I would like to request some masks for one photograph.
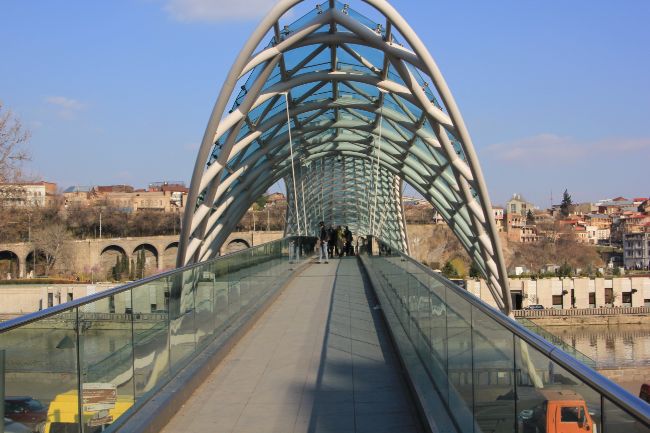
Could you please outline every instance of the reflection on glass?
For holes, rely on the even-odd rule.
[[[285,239],[245,250],[120,290],[112,290],[110,294],[53,316],[41,318],[32,323],[2,332],[0,336],[0,361],[4,357],[4,367],[0,362],[0,374],[4,374],[6,417],[26,425],[31,429],[48,433],[110,431],[113,422],[135,404],[139,404],[169,381],[173,373],[184,367],[194,356],[237,319],[273,294],[291,274],[289,260],[289,242]],[[313,250],[313,243],[303,242],[301,257]],[[83,417],[78,416],[82,407]]]
[[[647,425],[604,397],[599,392],[521,338],[509,327],[479,306],[481,301],[468,297],[450,282],[431,272],[427,271],[407,257],[380,249],[381,256],[368,256],[370,270],[380,283],[378,289],[385,294],[399,321],[429,373],[431,382],[449,409],[459,430],[463,432],[524,433],[625,433],[650,432]]]
[[[517,421],[521,431],[526,432],[549,427],[557,429],[566,424],[577,431],[602,431],[600,427],[601,412],[600,401],[600,395],[586,384],[521,339],[516,337],[515,342],[516,365],[518,374],[517,381]],[[579,420],[568,421],[574,411]]]
[[[112,296],[112,305],[109,306],[109,298],[103,298],[91,303],[79,307],[78,325],[79,333],[79,362],[80,360],[83,421],[84,431],[91,431],[95,428],[99,429],[110,424],[132,406],[134,401],[133,373],[132,314],[131,291],[125,291]]]
[[[35,431],[72,427],[71,431],[76,431],[79,411],[78,398],[77,361],[77,313],[75,309],[3,333],[0,337],[0,350],[4,351],[5,404],[5,418],[24,424]]]
[[[514,383],[513,334],[505,328],[476,308],[472,306],[472,334],[474,381],[474,419],[484,432],[492,429],[496,431],[507,431],[515,425],[515,394]]]
[[[173,373],[182,368],[195,349],[196,345],[195,320],[195,295],[196,283],[200,273],[199,268],[192,268],[177,274],[170,278],[170,302],[169,306],[170,330],[170,355],[171,369]]]
[[[170,373],[169,356],[169,318],[168,314],[169,296],[169,286],[167,277],[132,289],[133,315],[133,333],[135,388],[136,401],[154,391],[169,378]]]

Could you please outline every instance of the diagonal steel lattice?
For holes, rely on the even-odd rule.
[[[299,7],[305,7],[307,0],[281,0],[257,27],[233,64],[212,111],[195,165],[180,240],[178,266],[213,257],[256,198],[281,178],[286,182],[288,199],[287,234],[316,235],[319,222],[348,225],[358,236],[373,235],[400,251],[409,252],[402,203],[403,186],[407,183],[435,207],[480,269],[499,308],[507,313],[512,309],[506,271],[486,186],[472,142],[457,105],[429,51],[401,15],[386,0],[358,0],[358,7],[367,9],[367,15],[335,0],[314,5],[311,11],[289,25],[282,24]]]

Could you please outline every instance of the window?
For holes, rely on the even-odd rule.
[[[151,304],[150,305],[150,309],[151,313],[154,313],[157,309],[157,304],[153,303]]]
[[[53,307],[53,298],[54,300],[53,292],[52,294],[51,292],[47,294],[48,300],[48,308]]]
[[[584,422],[584,415],[583,411],[581,407],[576,407],[573,406],[569,407],[561,407],[561,422],[565,422],[582,423]]]
[[[73,301],[73,294],[71,293],[67,293],[67,302],[69,302]]]
[[[590,308],[595,308],[596,306],[595,293],[593,292],[591,293],[589,293],[589,302]]]
[[[563,296],[561,295],[553,295],[552,297],[553,307],[557,309],[562,309],[563,307]]]
[[[622,295],[622,303],[625,304],[630,304],[627,306],[631,306],[632,300],[632,293],[630,292],[623,292]]]
[[[113,295],[109,296],[109,313],[115,313],[115,299]]]
[[[611,306],[613,303],[613,288],[605,288],[605,303],[606,305]]]

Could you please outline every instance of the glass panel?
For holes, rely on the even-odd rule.
[[[447,342],[448,358],[447,363],[448,367],[449,393],[448,397],[449,407],[453,407],[457,411],[454,415],[462,432],[472,432],[474,423],[472,414],[474,404],[472,358],[472,338],[471,319],[472,309],[470,304],[452,291],[452,289],[447,289],[446,297],[447,301]]]
[[[211,271],[214,275],[214,290],[213,299],[214,305],[213,309],[215,317],[215,330],[219,330],[223,329],[228,319],[229,315],[228,284],[228,264],[226,260],[219,260],[210,264]]]
[[[603,398],[604,431],[605,433],[614,432],[637,433],[646,433],[650,432],[650,428],[646,426],[641,422],[614,403],[607,398]]]
[[[79,413],[78,398],[76,310],[75,309],[2,333],[0,340],[0,349],[4,354],[4,366],[0,364],[0,373],[4,375],[5,383],[5,418],[24,424],[29,428],[38,431],[56,426],[68,428],[70,432],[78,432]]]
[[[196,283],[200,272],[198,268],[193,268],[177,274],[170,278],[170,302],[169,306],[170,328],[170,358],[172,374],[182,367],[186,361],[194,351],[196,346],[195,319],[195,295]]]
[[[132,289],[133,315],[133,322],[135,391],[136,401],[151,393],[167,381],[170,376],[169,353],[169,317],[168,313],[169,299],[169,286],[167,278],[163,278]]]
[[[446,402],[448,399],[447,358],[447,309],[446,302],[444,298],[445,294],[444,288],[438,280],[432,276],[428,276],[429,285],[430,312],[430,339],[432,350],[432,354],[429,364],[429,370],[435,380],[441,395]]]
[[[513,334],[501,325],[476,308],[472,306],[472,333],[474,384],[474,419],[482,431],[511,431],[515,424],[515,394],[514,383]]]
[[[1,373],[5,378],[7,418],[15,419],[36,431],[52,431],[80,432],[78,391],[83,389],[83,432],[103,430],[137,402],[142,401],[163,385],[222,330],[247,309],[256,306],[261,296],[266,296],[279,287],[291,274],[289,260],[289,245],[287,240],[281,240],[210,261],[194,268],[180,271],[174,275],[160,278],[132,289],[110,294],[75,309],[3,332],[0,339]],[[301,256],[305,261],[307,251],[313,251],[313,241],[303,241]]]
[[[85,305],[79,308],[78,328],[80,337],[79,344],[83,405],[83,431],[92,431],[96,428],[104,428],[130,408],[134,402],[132,326],[132,312],[131,291],[126,291]]]
[[[573,431],[580,432],[584,431],[601,432],[601,418],[600,395],[586,384],[518,337],[515,337],[515,349],[517,380],[516,386],[517,402],[517,423],[520,432],[540,431]],[[583,421],[567,421],[572,416]],[[611,430],[615,432],[621,430]]]
[[[197,268],[197,279],[195,297],[195,302],[196,310],[195,314],[196,334],[197,348],[203,347],[211,341],[214,335],[215,325],[214,305],[215,279],[214,274],[210,271],[211,267],[208,265]]]

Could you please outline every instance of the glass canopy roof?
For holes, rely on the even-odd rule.
[[[499,306],[506,312],[510,304],[505,269],[487,192],[471,140],[451,94],[430,53],[400,15],[384,0],[367,0],[353,4],[368,11],[362,14],[349,5],[333,1],[314,3],[310,11],[294,22],[285,24],[285,18],[310,2],[299,0],[282,0],[260,24],[234,63],[212,113],[196,163],[189,198],[196,206],[187,206],[179,252],[179,265],[212,257],[256,198],[279,180],[284,178],[289,202],[287,234],[316,235],[319,222],[347,225],[359,236],[374,235],[398,250],[409,252],[401,200],[403,185],[408,183],[437,209],[482,271]]]

